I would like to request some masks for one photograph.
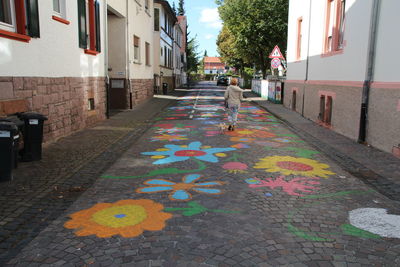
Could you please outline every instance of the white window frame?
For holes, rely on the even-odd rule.
[[[60,9],[60,12],[55,11],[54,8],[55,8],[54,6],[54,2],[53,3],[53,14],[58,17],[65,19],[66,19],[66,1],[64,0],[53,0],[53,1],[58,1]],[[87,1],[86,2],[87,4]]]
[[[12,32],[16,32],[16,22],[15,5],[14,0],[6,0],[4,1],[8,1],[8,3],[10,7],[11,23],[11,24],[6,23],[4,22],[0,22],[0,29]]]
[[[329,15],[328,13],[329,18],[328,25],[327,44],[327,51],[330,52],[334,50],[333,43],[333,28],[335,20],[336,11],[335,0],[330,0],[329,3],[330,7],[329,8]]]
[[[140,37],[134,35],[134,39],[136,37],[138,40],[138,45],[137,47],[134,43],[134,61],[135,63],[139,63],[141,62],[140,58],[141,59],[140,51],[141,41]]]

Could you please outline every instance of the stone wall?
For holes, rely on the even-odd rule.
[[[146,100],[153,97],[154,93],[154,80],[152,79],[133,79],[129,82],[131,82],[132,94],[132,100],[134,105],[136,105],[142,103]]]
[[[371,88],[370,93],[368,112],[367,135],[367,142],[373,146],[388,152],[392,152],[396,155],[400,155],[398,149],[400,146],[400,88]]]
[[[97,122],[105,119],[106,99],[104,77],[64,77],[58,78],[36,77],[0,77],[0,116],[3,117],[18,112],[32,111],[41,113],[48,118],[44,126],[44,138],[45,142],[53,141],[59,138],[92,125]],[[94,110],[88,110],[88,98],[94,98]]]

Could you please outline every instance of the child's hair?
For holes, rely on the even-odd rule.
[[[231,78],[231,80],[230,84],[234,86],[237,86],[238,84],[238,79],[236,78]]]

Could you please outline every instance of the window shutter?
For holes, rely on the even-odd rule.
[[[78,0],[78,22],[79,42],[79,47],[82,48],[86,49],[87,47],[87,34],[86,15],[86,1],[84,0]]]
[[[29,36],[39,38],[40,36],[39,17],[38,4],[38,0],[26,0],[26,4],[27,22],[27,26],[28,34]]]
[[[101,52],[101,41],[100,28],[100,5],[99,1],[96,1],[95,4],[95,12],[96,34],[96,51]]]
[[[160,23],[160,10],[157,8],[155,8],[154,11],[154,31],[159,31]]]

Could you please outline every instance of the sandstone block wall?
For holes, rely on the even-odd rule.
[[[0,77],[0,116],[3,117],[18,112],[32,111],[41,113],[48,118],[44,126],[44,138],[45,142],[53,141],[57,139],[87,127],[97,122],[105,119],[106,103],[106,95],[104,77],[63,77],[59,78],[37,77]],[[94,98],[94,110],[88,110],[88,98]]]
[[[154,80],[152,79],[133,79],[129,82],[131,82],[132,94],[132,100],[134,105],[136,105],[141,103],[153,97],[154,93]]]

